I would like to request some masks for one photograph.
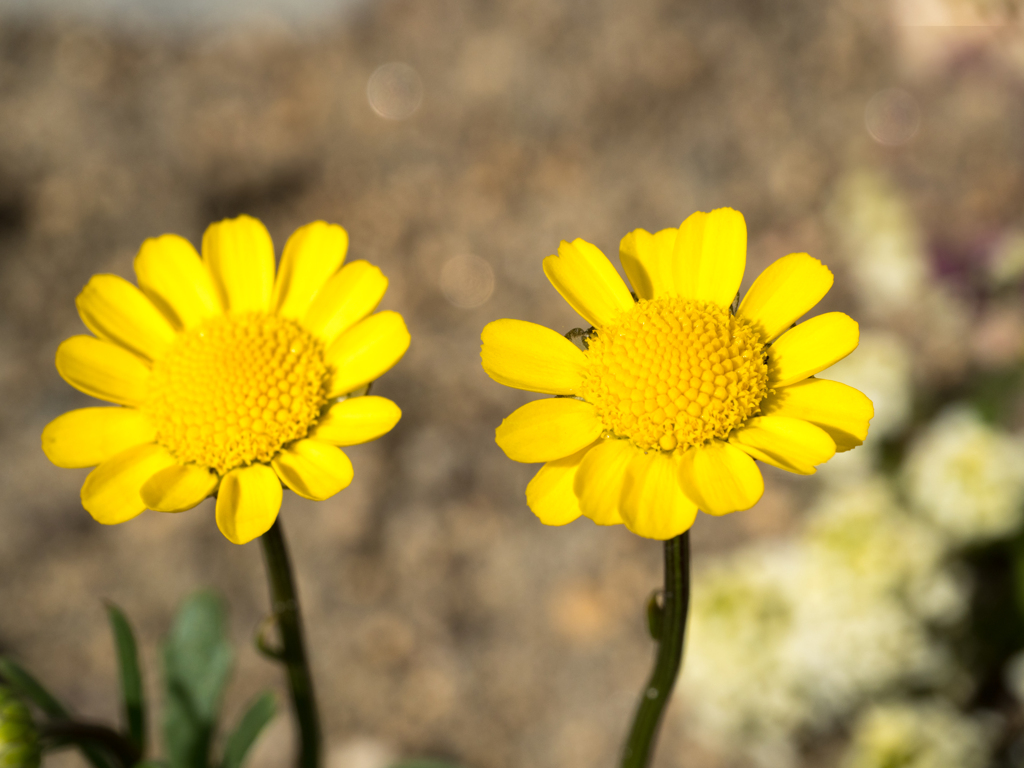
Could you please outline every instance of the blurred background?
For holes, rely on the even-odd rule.
[[[405,417],[389,436],[353,450],[354,484],[327,503],[286,498],[282,517],[296,566],[327,737],[328,768],[384,768],[400,756],[428,756],[475,768],[594,768],[614,765],[652,654],[643,605],[661,579],[661,545],[583,521],[547,529],[529,512],[522,492],[536,467],[510,463],[492,441],[500,419],[532,396],[493,384],[478,365],[479,331],[490,319],[515,316],[565,331],[583,324],[543,278],[541,262],[564,239],[584,237],[613,257],[626,231],[676,226],[692,211],[731,205],[745,214],[750,234],[746,286],[771,260],[806,250],[836,272],[835,288],[816,311],[846,310],[862,323],[862,347],[828,374],[872,396],[877,409],[868,443],[806,479],[767,469],[765,498],[751,511],[720,519],[701,517],[693,530],[696,576],[686,667],[663,733],[656,766],[1024,766],[1024,537],[1024,410],[1020,393],[1024,330],[1024,39],[1016,0],[795,0],[785,3],[571,0],[275,0],[160,3],[156,0],[0,0],[0,652],[20,660],[85,716],[112,721],[118,716],[115,658],[101,599],[116,601],[137,623],[151,696],[157,700],[161,640],[185,595],[207,586],[226,596],[238,662],[224,712],[232,722],[255,692],[270,686],[286,701],[282,675],[250,643],[268,604],[258,544],[232,546],[216,531],[211,501],[183,515],[145,514],[124,526],[100,527],[80,506],[78,491],[86,472],[53,468],[38,447],[42,426],[66,410],[91,403],[59,378],[52,362],[60,340],[82,331],[73,297],[96,271],[133,278],[131,262],[143,238],[174,231],[197,243],[209,221],[246,212],[264,220],[279,246],[297,226],[320,217],[348,229],[351,256],[378,264],[392,282],[383,306],[404,313],[414,339],[408,355],[374,390],[399,402]],[[253,767],[287,765],[294,732],[281,715],[257,746]],[[60,768],[84,765],[71,752],[47,760]]]

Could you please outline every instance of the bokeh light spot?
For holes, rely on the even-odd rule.
[[[367,98],[372,109],[383,118],[394,120],[402,120],[411,116],[420,106],[423,96],[422,82],[418,73],[412,66],[402,62],[392,62],[380,66],[373,73],[369,79],[367,87]]]
[[[480,306],[489,299],[494,290],[495,280],[493,269],[487,261],[475,255],[461,255],[450,258],[442,267],[439,282],[442,293],[449,302],[458,307],[468,309]]]
[[[902,146],[908,144],[918,133],[921,122],[921,114],[919,106],[915,98],[905,90],[897,88],[889,88],[878,92],[868,102],[865,109],[865,126],[870,136],[878,143],[887,146]]]

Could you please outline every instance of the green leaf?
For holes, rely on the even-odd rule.
[[[7,682],[22,698],[32,702],[50,718],[69,719],[68,710],[51,694],[26,670],[14,661],[5,657],[0,657],[0,673]]]
[[[225,634],[224,610],[221,600],[212,592],[199,592],[189,597],[180,610],[164,646],[166,706],[164,720],[164,733],[171,768],[202,768],[209,765],[209,750],[219,713],[224,688],[231,670],[232,652]]]
[[[107,603],[108,615],[114,637],[119,666],[123,703],[130,738],[141,754],[145,752],[146,710],[142,687],[142,681],[135,636],[125,615],[115,604]]]
[[[22,699],[32,702],[51,719],[70,720],[70,712],[26,670],[11,659],[0,656],[0,674]],[[110,762],[103,751],[92,745],[78,745],[93,768],[110,768]]]
[[[221,768],[241,768],[248,752],[265,726],[272,720],[276,712],[276,704],[273,694],[265,692],[252,703],[228,739],[225,748]]]

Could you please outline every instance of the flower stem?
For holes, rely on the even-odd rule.
[[[651,606],[657,613],[650,622],[652,634],[658,642],[657,656],[654,668],[642,695],[624,751],[621,764],[622,768],[645,768],[650,765],[661,721],[681,666],[690,590],[690,544],[688,531],[665,542],[665,582],[661,607]]]
[[[268,531],[261,537],[270,587],[273,615],[279,628],[282,645],[280,661],[286,666],[293,706],[300,728],[300,749],[296,768],[319,768],[321,761],[321,731],[310,671],[304,644],[298,598],[285,542],[280,517]]]

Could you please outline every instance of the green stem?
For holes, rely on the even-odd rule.
[[[321,761],[321,731],[310,671],[304,644],[298,598],[279,517],[270,530],[261,537],[270,586],[273,614],[279,628],[282,644],[281,662],[286,666],[293,706],[300,728],[300,749],[296,768],[319,768]]]
[[[141,759],[141,754],[135,745],[121,734],[108,727],[102,725],[71,720],[52,720],[39,726],[40,735],[44,742],[51,742],[55,744],[65,744],[72,743],[82,747],[99,746],[116,758],[119,764],[125,768],[133,768]]]
[[[662,603],[657,620],[650,622],[658,643],[656,663],[642,695],[624,751],[621,764],[622,768],[645,768],[650,765],[661,721],[681,666],[686,623],[689,604],[689,587],[690,554],[689,531],[665,542],[665,584]]]

